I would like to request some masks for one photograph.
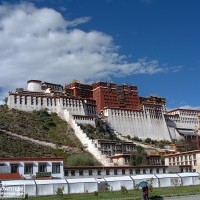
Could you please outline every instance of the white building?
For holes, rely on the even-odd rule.
[[[44,82],[43,84],[41,80],[30,80],[26,83],[28,83],[27,90],[22,89],[18,89],[14,92],[10,92],[8,97],[7,104],[9,108],[12,108],[25,111],[31,111],[36,110],[47,109],[51,112],[57,113],[60,117],[64,118],[64,110],[67,110],[74,118],[78,123],[82,122],[83,123],[88,123],[94,125],[94,119],[92,116],[96,114],[96,105],[94,100],[87,100],[67,95],[63,90],[63,87],[60,85]]]
[[[100,166],[89,166],[75,167],[65,166],[64,169],[64,177],[67,179],[76,178],[93,177],[97,178],[108,177],[112,177],[140,175],[160,174],[164,174],[184,172],[191,172],[193,168],[189,165],[176,166],[175,169],[170,166],[164,165],[152,165],[150,166]]]
[[[197,172],[200,173],[200,150],[194,150],[196,151],[180,152],[182,153],[169,154],[165,156],[165,165],[174,166],[188,165],[192,166],[193,172]]]
[[[0,158],[0,170],[0,174],[5,174],[5,168],[7,168],[7,174],[18,174],[26,179],[34,179],[47,177],[52,178],[63,178],[64,176],[63,163],[63,159],[61,158]],[[3,172],[1,169],[4,169]]]
[[[165,116],[166,123],[168,127],[170,134],[172,138],[177,140],[190,137],[192,138],[193,137],[200,136],[199,128],[200,126],[199,122],[199,118],[200,110],[183,109],[177,108],[179,109],[172,110],[166,113]]]

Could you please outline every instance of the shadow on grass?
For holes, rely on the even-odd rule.
[[[156,195],[149,197],[149,200],[163,200],[165,199],[161,196]]]

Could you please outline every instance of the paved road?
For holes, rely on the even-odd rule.
[[[190,195],[190,196],[176,197],[172,197],[168,198],[170,197],[166,198],[168,197],[164,198],[164,200],[200,200],[200,195]]]

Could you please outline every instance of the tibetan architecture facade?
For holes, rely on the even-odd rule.
[[[165,165],[172,166],[189,165],[191,165],[193,170],[193,172],[197,172],[200,173],[200,150],[194,150],[196,151],[191,151],[183,152],[172,154],[165,155]]]
[[[64,174],[63,165],[63,159],[61,158],[50,158],[44,157],[46,158],[0,158],[0,174],[4,174],[5,178],[8,177],[8,178],[13,176],[11,175],[20,175],[24,179],[28,179],[49,178],[63,178]],[[16,177],[12,178],[16,180]]]
[[[119,86],[113,83],[100,82],[91,84],[85,84],[75,81],[63,87],[62,85],[45,82],[38,80],[29,80],[28,83],[27,89],[18,89],[14,92],[9,93],[7,104],[9,108],[13,108],[21,110],[28,111],[47,109],[51,112],[55,112],[62,118],[66,119],[65,115],[66,111],[68,113],[67,121],[71,117],[78,123],[89,123],[95,126],[95,117],[101,117],[115,132],[125,136],[138,137],[143,139],[148,138],[155,140],[170,140],[174,139],[178,140],[186,137],[194,140],[195,138],[199,137],[199,117],[200,111],[196,110],[178,109],[166,112],[166,98],[152,96],[145,98],[140,96],[139,98],[137,86],[129,86],[125,84]]]
[[[139,110],[126,109],[122,109],[116,108],[118,109],[110,108],[104,109],[104,115],[107,119],[108,122],[114,130],[123,135],[134,137],[135,136],[144,139],[148,137],[154,140],[170,140],[172,139],[169,133],[167,125],[165,121],[164,113],[166,112],[165,104],[165,100],[164,98],[156,97],[150,97],[146,98],[140,98],[141,104],[140,103],[141,109]]]
[[[168,112],[165,115],[166,125],[167,123],[170,132],[173,138],[174,139],[178,140],[183,138],[193,141],[198,140],[199,134],[199,120],[200,110],[182,109],[176,109]]]
[[[96,102],[97,104],[97,111],[98,113],[102,112],[105,108],[112,108],[125,109],[138,110],[140,106],[140,102],[138,94],[137,86],[129,86],[125,84],[119,86],[113,83],[99,82],[93,84],[93,98]]]
[[[64,110],[67,110],[78,122],[94,124],[94,117],[93,117],[96,113],[96,102],[91,99],[85,99],[78,97],[67,95],[64,91],[62,86],[60,85],[48,83],[37,80],[30,80],[26,83],[28,83],[27,90],[22,89],[18,89],[14,92],[10,92],[7,103],[8,107],[25,111],[31,111],[36,110],[47,109],[51,112],[57,113],[60,117],[64,117]]]

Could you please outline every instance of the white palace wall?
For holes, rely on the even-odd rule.
[[[80,123],[88,123],[94,125],[95,125],[95,121],[93,117],[87,116],[92,114],[96,114],[96,110],[91,106],[88,106],[84,101],[84,100],[65,97],[60,97],[54,96],[50,94],[46,95],[35,95],[35,96],[32,94],[28,96],[27,94],[10,93],[8,97],[8,99],[7,103],[8,107],[12,109],[12,108],[25,111],[31,111],[36,110],[36,111],[44,109],[48,109],[49,112],[53,112],[57,113],[62,119],[64,116],[64,110],[68,110],[71,114],[75,116],[74,118]]]
[[[49,96],[51,95],[45,96],[36,96],[18,95],[15,93],[9,95],[7,103],[8,107],[11,108],[27,111],[39,110],[47,108],[50,112],[54,112],[62,114],[64,109],[68,109],[70,113],[72,113],[74,115],[86,115],[85,109],[83,103],[84,105],[83,100],[79,100],[68,98],[64,98]]]
[[[114,129],[119,133],[120,133],[125,136],[129,135],[132,137],[136,136],[143,139],[148,138],[150,138],[154,140],[171,140],[171,138],[165,121],[164,116],[162,111],[157,112],[149,111],[150,110],[136,111],[125,110],[115,109],[105,109],[104,114],[107,118],[108,122],[111,126]]]

